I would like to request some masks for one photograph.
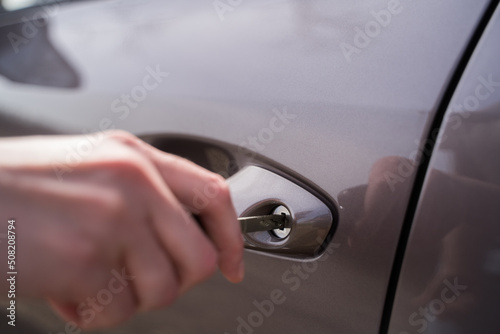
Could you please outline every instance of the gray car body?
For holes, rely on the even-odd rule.
[[[488,1],[384,1],[231,1],[217,10],[211,1],[122,1],[82,2],[51,8],[47,28],[48,39],[79,76],[78,88],[73,89],[23,84],[0,78],[0,108],[12,134],[28,134],[42,130],[12,130],[18,124],[31,124],[53,133],[85,133],[111,127],[123,129],[142,136],[190,136],[255,151],[274,166],[284,166],[286,173],[323,193],[339,212],[336,231],[323,253],[312,259],[287,259],[270,256],[265,252],[246,252],[247,275],[243,284],[231,285],[218,275],[194,289],[168,309],[139,316],[120,328],[101,332],[246,333],[303,333],[421,333],[422,323],[414,326],[409,318],[429,301],[414,304],[414,300],[433,282],[432,269],[440,267],[441,245],[446,234],[428,228],[428,224],[441,225],[446,232],[457,228],[453,208],[467,209],[475,227],[488,231],[462,246],[465,254],[487,241],[490,247],[468,262],[490,263],[466,272],[498,282],[498,212],[495,189],[485,191],[485,200],[480,201],[458,182],[452,194],[465,193],[443,211],[425,206],[443,199],[433,197],[432,180],[428,173],[423,185],[417,176],[422,164],[411,162],[416,158],[428,159],[428,138],[435,139],[437,149],[428,168],[461,175],[449,161],[444,145],[432,132],[444,98],[476,30],[487,11]],[[447,135],[461,139],[447,141],[447,149],[459,156],[472,130],[478,146],[471,148],[484,163],[471,162],[468,168],[473,170],[498,165],[498,94],[496,90],[474,113],[488,112],[494,121],[474,122],[474,115],[462,119],[463,126]],[[475,86],[478,75],[500,77],[498,70],[499,46],[492,27],[471,62],[453,100],[462,101]],[[499,298],[478,298],[470,312],[442,311],[436,321],[427,319],[429,334],[438,324],[441,333],[470,333],[482,310],[498,310]],[[30,320],[45,330],[64,332],[65,324],[55,319],[46,308],[26,304],[26,313],[35,308]],[[481,181],[498,188],[498,169],[491,169]],[[413,226],[408,211],[415,202],[415,194],[420,195]],[[136,96],[140,90],[147,94],[126,104],[123,94]],[[468,292],[479,290],[480,281],[468,280]],[[489,321],[482,332],[498,332],[499,326]],[[262,310],[263,300],[276,300],[272,309]],[[409,225],[408,248],[399,240]],[[398,284],[398,267],[402,263],[402,273]],[[493,145],[492,151],[485,151],[483,145]],[[426,273],[415,275],[425,265]],[[381,18],[381,10],[392,15]]]

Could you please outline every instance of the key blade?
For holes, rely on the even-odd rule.
[[[280,215],[265,215],[248,217],[244,217],[238,218],[241,226],[242,233],[247,233],[261,231],[265,231],[277,229],[281,229],[285,228],[286,222],[286,214]]]

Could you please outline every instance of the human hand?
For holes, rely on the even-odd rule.
[[[55,309],[66,319],[73,321],[83,329],[109,326],[122,322],[138,310],[151,310],[169,305],[180,295],[210,276],[218,266],[223,274],[233,283],[243,280],[243,241],[226,182],[223,178],[179,157],[159,151],[130,134],[120,131],[111,131],[102,134],[104,138],[66,172],[61,181],[54,172],[54,162],[64,162],[67,158],[68,147],[77,147],[85,136],[50,136],[0,139],[0,211],[3,216],[2,233],[8,219],[16,218],[17,293],[24,296],[47,298]],[[196,194],[207,194],[202,207],[196,205]],[[192,218],[191,213],[199,215],[206,234]],[[7,254],[3,243],[0,254]]]

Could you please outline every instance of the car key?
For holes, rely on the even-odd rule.
[[[257,216],[243,217],[237,218],[240,223],[242,233],[245,233],[261,231],[265,231],[277,229],[283,229],[287,227],[287,217],[285,213],[280,214],[262,215]],[[205,230],[198,215],[193,215],[193,217],[198,223],[203,230]]]
[[[256,232],[259,231],[265,231],[277,229],[285,229],[287,222],[287,218],[285,213],[280,214],[265,215],[246,217],[241,217],[237,219],[240,223],[242,233]]]

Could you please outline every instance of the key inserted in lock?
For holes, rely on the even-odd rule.
[[[242,217],[238,218],[239,223],[240,221],[242,233],[256,232],[260,231],[281,230],[285,229],[287,226],[287,217],[285,213],[280,214],[264,215],[248,217]]]
[[[326,197],[318,198],[322,193],[311,188],[303,188],[292,179],[286,178],[272,171],[256,166],[246,166],[237,173],[229,178],[228,182],[236,213],[242,217],[268,215],[273,216],[277,214],[285,213],[286,226],[281,231],[279,223],[276,229],[272,227],[273,222],[252,233],[244,233],[245,244],[246,248],[257,251],[295,258],[308,258],[318,256],[329,234],[332,233],[333,219],[332,210],[336,207],[325,204]]]

